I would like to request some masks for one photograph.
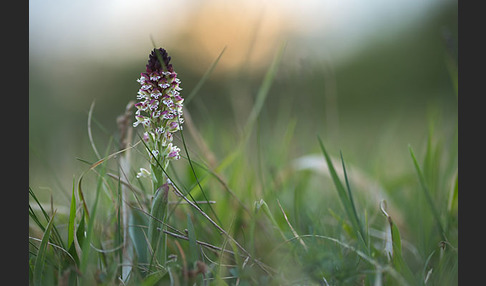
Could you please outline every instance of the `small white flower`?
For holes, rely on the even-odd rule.
[[[149,171],[144,168],[140,168],[140,172],[136,174],[138,175],[136,176],[137,178],[144,177],[148,177],[152,174]]]
[[[165,89],[170,87],[170,84],[166,83],[160,83],[159,86],[164,89]]]
[[[144,116],[139,115],[135,116],[135,117],[137,121],[133,123],[133,127],[137,127],[141,122],[143,125],[145,120],[146,122],[146,118]]]
[[[153,157],[157,158],[159,154],[159,151],[157,150],[152,150],[152,153]]]
[[[151,122],[149,118],[145,118],[142,122],[143,126],[148,127],[149,127]]]
[[[175,146],[174,147],[171,143],[169,144],[170,148],[169,151],[168,158],[171,159],[177,160],[181,158],[180,153],[179,155],[180,150],[181,149]]]
[[[171,107],[175,105],[174,104],[172,100],[170,99],[165,99],[162,101],[167,107]]]
[[[175,116],[173,113],[169,112],[168,112],[164,114],[163,117],[165,119],[169,119],[169,120],[174,118]]]
[[[161,76],[155,73],[151,73],[153,74],[150,74],[150,80],[156,81],[161,78]]]
[[[155,100],[151,100],[149,104],[150,111],[151,109],[152,111],[157,109],[159,104],[159,101]]]
[[[148,98],[148,94],[147,92],[143,90],[139,90],[138,92],[137,99],[140,100],[146,99]]]
[[[152,112],[152,118],[156,118],[160,117],[161,113],[161,111],[159,110],[155,110],[157,111]]]
[[[151,97],[152,97],[156,99],[158,99],[161,95],[162,97],[162,93],[160,91],[156,90],[155,90],[151,93]]]
[[[137,82],[141,83],[139,84],[144,84],[146,79],[144,78],[146,77],[142,76],[138,79],[137,78]]]

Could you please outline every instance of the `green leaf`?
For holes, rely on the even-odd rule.
[[[152,262],[154,257],[160,257],[164,262],[166,258],[165,255],[165,242],[163,238],[160,242],[161,230],[166,220],[168,200],[168,185],[165,185],[166,187],[163,186],[157,189],[152,203],[150,215],[148,225],[148,237],[150,244],[152,252]],[[166,237],[162,234],[162,238]],[[149,251],[149,256],[150,254],[150,248]]]
[[[386,201],[384,200],[380,202],[380,208],[382,212],[386,217],[389,224],[391,234],[392,244],[392,254],[391,261],[393,266],[395,270],[401,274],[406,281],[413,285],[416,285],[416,279],[412,272],[404,260],[402,254],[402,249],[401,238],[399,230],[397,226],[393,222],[391,216],[387,213],[386,208]]]
[[[147,276],[147,277],[141,284],[141,286],[151,286],[156,285],[158,281],[164,277],[167,273],[167,270],[163,269],[162,270],[156,271]]]
[[[128,232],[131,240],[134,246],[136,255],[137,255],[137,259],[138,263],[144,265],[148,263],[147,252],[148,247],[146,234],[143,227],[148,225],[148,220],[146,215],[137,209],[133,209],[130,213],[129,222],[129,227]]]
[[[85,237],[85,218],[84,209],[78,226],[76,232],[76,238],[79,244],[79,245],[83,245],[83,244]]]
[[[34,286],[41,285],[42,285],[42,274],[44,267],[47,252],[47,248],[52,229],[54,224],[53,221],[55,216],[54,212],[48,223],[45,231],[42,238],[37,255],[34,266],[33,281]]]

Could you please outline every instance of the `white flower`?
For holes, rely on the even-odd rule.
[[[157,158],[159,154],[159,151],[157,150],[152,150],[152,152],[151,152],[154,158]]]
[[[144,168],[140,168],[140,172],[136,174],[138,175],[136,176],[137,178],[144,177],[148,177],[152,174],[149,171]]]

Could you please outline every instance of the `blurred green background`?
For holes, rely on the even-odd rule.
[[[60,191],[63,195],[54,197],[58,204],[68,203],[73,179],[88,167],[76,158],[93,162],[97,160],[88,140],[87,118],[91,103],[95,100],[93,131],[94,142],[102,153],[111,135],[117,136],[116,117],[123,113],[128,101],[135,100],[139,85],[136,80],[144,69],[154,41],[158,47],[165,47],[172,57],[172,63],[182,82],[182,96],[187,96],[222,50],[227,47],[210,78],[187,107],[198,129],[216,154],[222,157],[243,128],[264,75],[280,45],[285,43],[284,56],[259,120],[259,126],[264,144],[278,144],[279,135],[292,121],[296,123],[294,158],[312,153],[320,153],[316,135],[320,135],[332,151],[343,150],[345,158],[376,176],[396,176],[411,164],[407,147],[410,143],[420,154],[432,123],[437,133],[453,146],[457,119],[457,94],[450,73],[457,72],[457,1],[278,1],[69,1],[29,2],[29,185],[38,193],[55,194]],[[191,136],[186,136],[190,146]]]

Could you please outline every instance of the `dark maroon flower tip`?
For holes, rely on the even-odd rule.
[[[174,72],[173,69],[172,64],[170,64],[170,60],[171,58],[168,54],[165,49],[161,48],[157,49],[154,49],[149,56],[149,60],[147,66],[146,64],[146,69],[147,73],[157,72],[155,71],[161,72],[165,66],[170,73]],[[158,56],[160,56],[164,63],[164,66],[162,66],[158,59]],[[156,54],[158,53],[159,55]]]

